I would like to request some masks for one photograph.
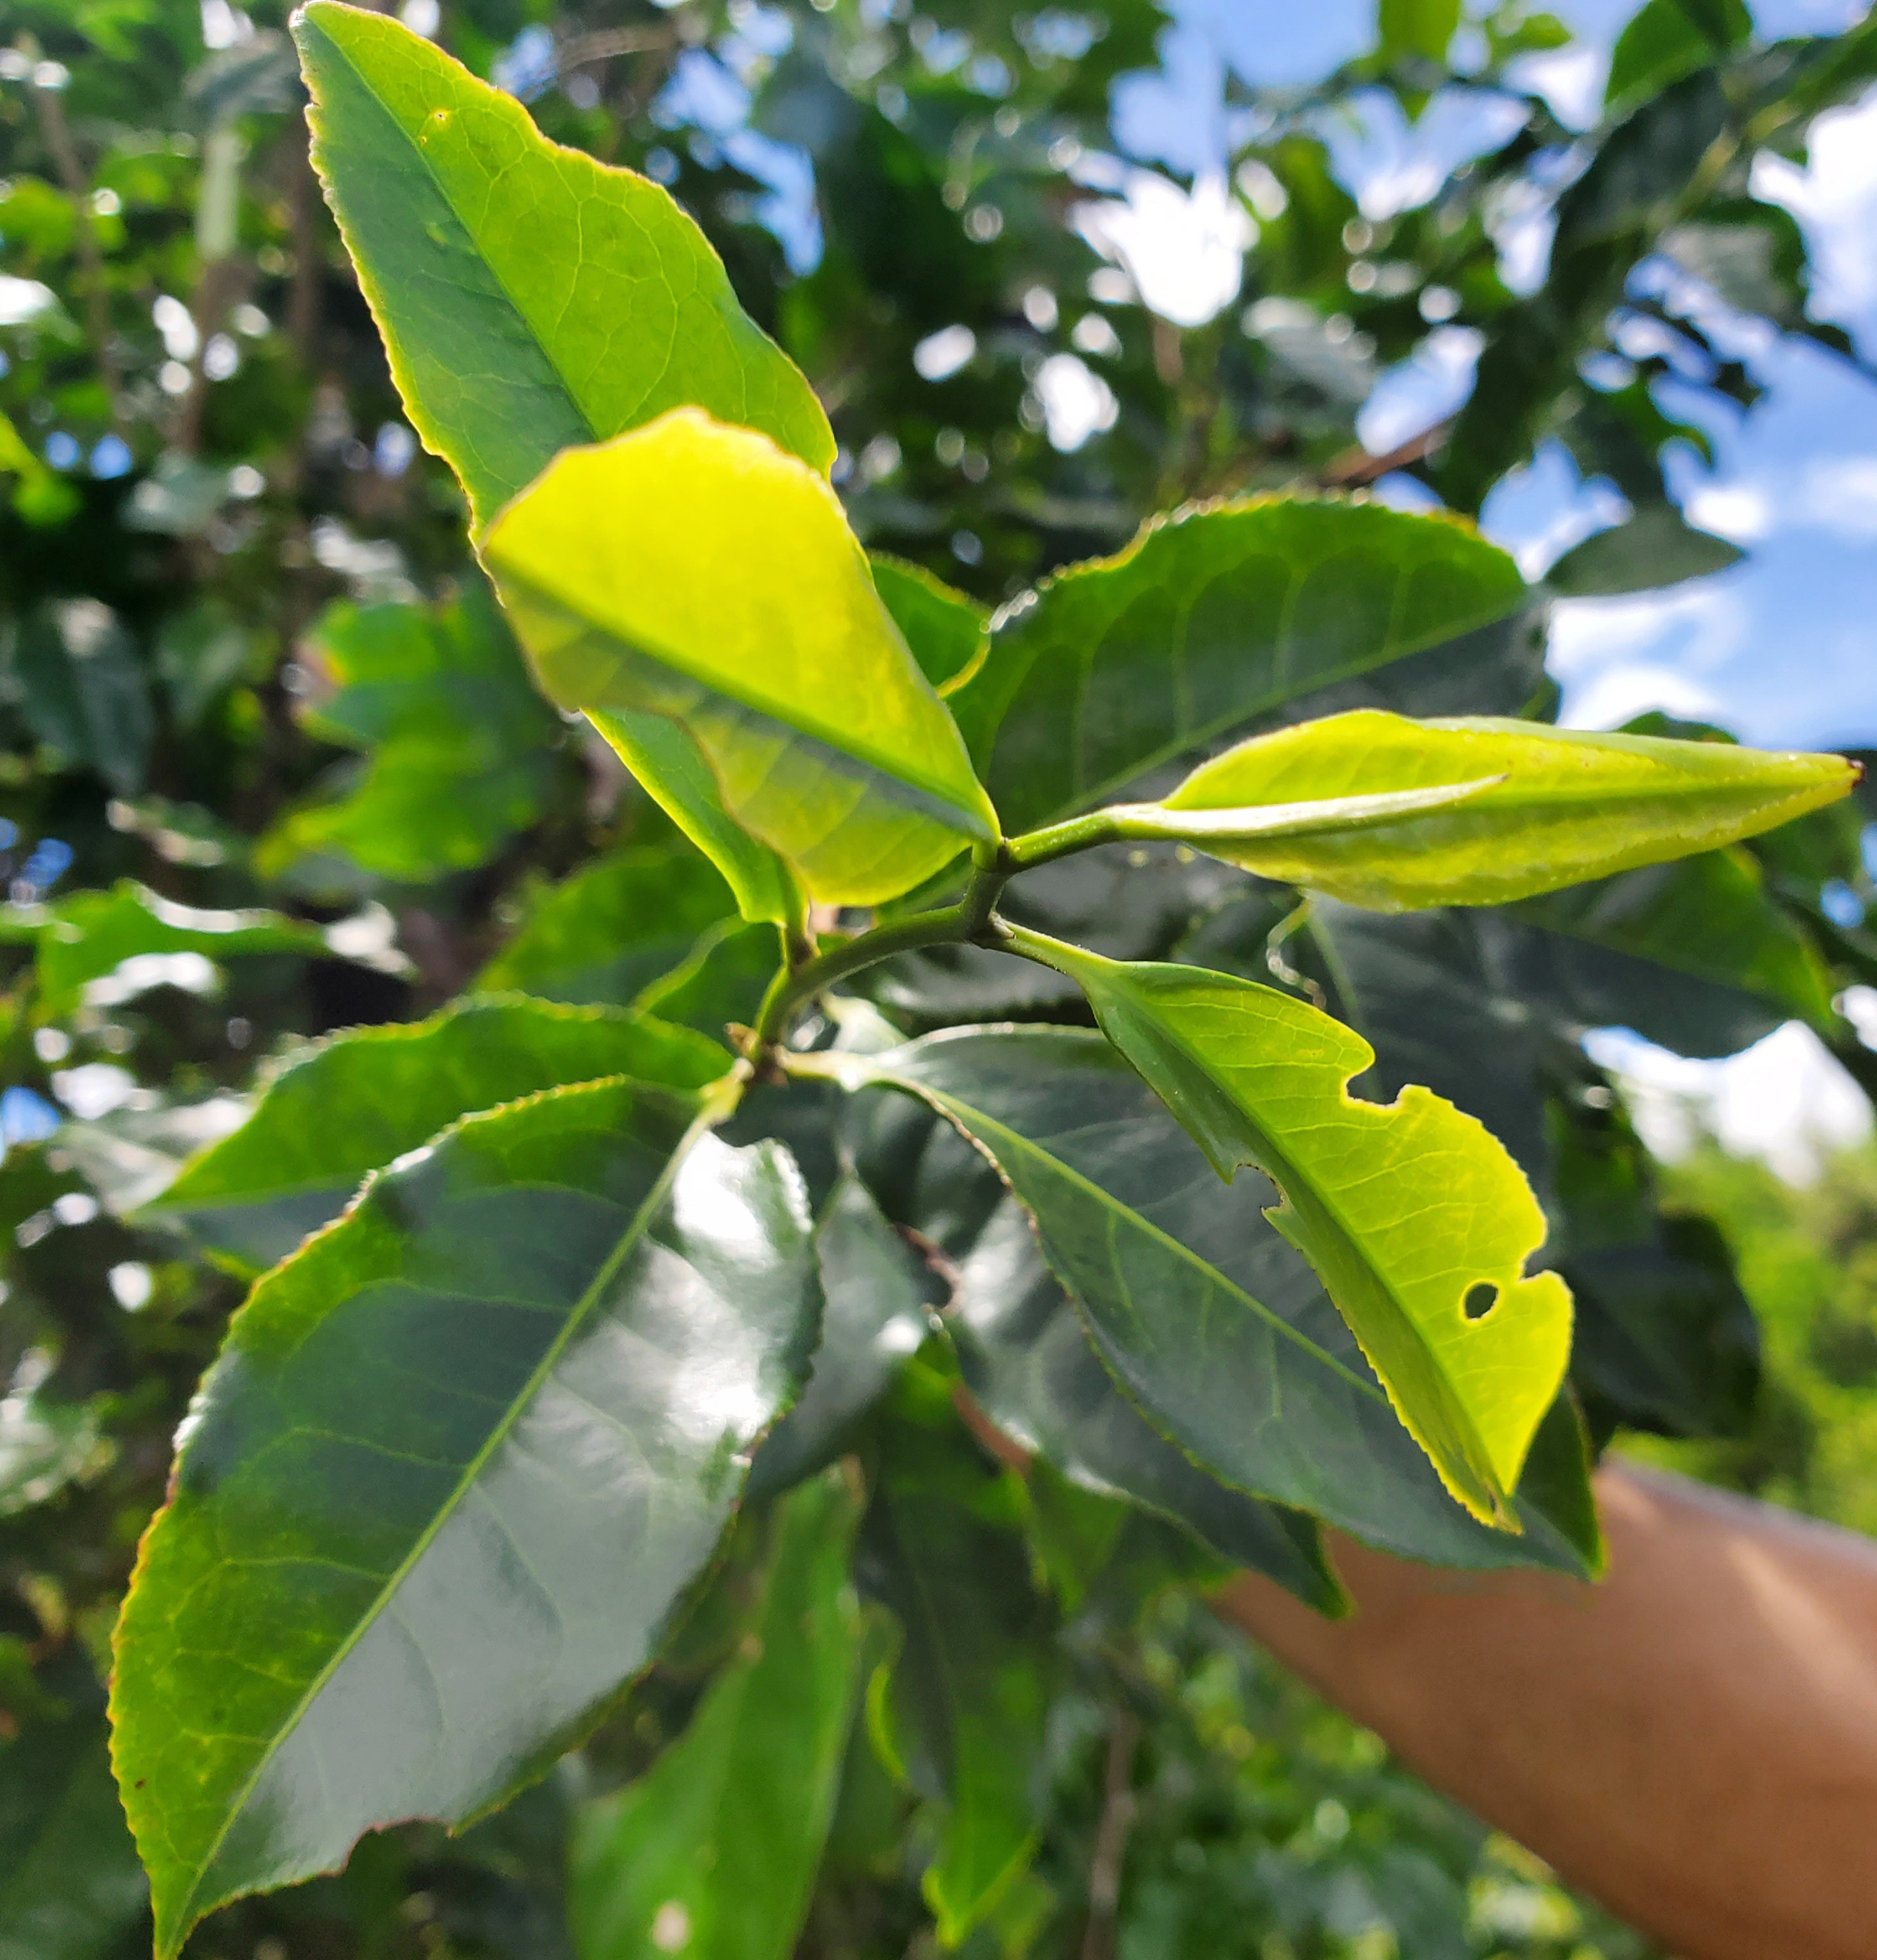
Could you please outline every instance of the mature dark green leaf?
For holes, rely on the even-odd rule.
[[[1558,1392],[1569,1354],[1571,1318],[1569,1291],[1554,1273],[1525,1274],[1525,1263],[1545,1239],[1545,1215],[1517,1166],[1484,1126],[1422,1087],[1411,1085],[1386,1107],[1350,1098],[1347,1085],[1374,1060],[1369,1043],[1327,1014],[1274,988],[1182,965],[1113,962],[1029,934],[1014,943],[1077,979],[1103,1030],[1159,1094],[1225,1180],[1245,1165],[1263,1170],[1283,1195],[1271,1223],[1312,1262],[1408,1427],[1456,1499],[1483,1521],[1518,1526],[1508,1506],[1534,1431]]]
[[[1246,1190],[1224,1185],[1160,1101],[1100,1036],[1076,1029],[952,1030],[876,1056],[841,1054],[794,1058],[791,1069],[860,1088],[897,1087],[929,1103],[985,1150],[1034,1220],[1045,1256],[1074,1300],[1097,1352],[1129,1398],[1156,1428],[1222,1482],[1322,1518],[1376,1545],[1433,1562],[1480,1567],[1529,1563],[1581,1571],[1586,1561],[1525,1497],[1518,1500],[1523,1536],[1486,1529],[1449,1500],[1429,1460],[1397,1420],[1356,1344],[1306,1262],[1271,1225]]]
[[[938,1287],[925,1264],[887,1220],[865,1185],[851,1173],[843,1173],[823,1205],[816,1225],[816,1248],[824,1304],[821,1331],[810,1376],[796,1403],[764,1443],[751,1469],[752,1494],[786,1488],[827,1462],[858,1417],[877,1400],[900,1366],[924,1341]]]
[[[172,963],[177,955],[192,955],[216,963],[238,955],[282,954],[329,957],[336,949],[327,931],[269,910],[200,908],[177,904],[131,880],[122,880],[108,889],[81,889],[49,908],[17,910],[6,924],[37,941],[37,972],[40,1010],[49,1020],[71,1014],[82,1005],[96,983],[108,982],[121,999],[178,973]]]
[[[1832,985],[1810,940],[1767,894],[1759,867],[1745,851],[1734,848],[1636,871],[1521,904],[1509,917],[1605,953],[1646,962],[1656,969],[1750,996],[1782,1019],[1795,1016],[1824,1029],[1833,1026]],[[1607,1004],[1583,1013],[1586,1025],[1626,1023],[1688,1053],[1701,1051],[1656,1033],[1630,1014],[1609,1011]],[[1607,969],[1579,956],[1575,962],[1592,991]]]
[[[259,1285],[195,1404],[167,1507],[146,1538],[119,1630],[113,1705],[120,1787],[154,1890],[158,1952],[168,1960],[201,1914],[239,1895],[336,1868],[361,1832],[399,1818],[472,1818],[541,1771],[652,1651],[679,1596],[707,1561],[740,1493],[748,1451],[794,1392],[817,1312],[810,1224],[794,1166],[771,1145],[736,1151],[700,1131],[716,1106],[618,1080],[555,1091],[469,1119],[374,1182],[348,1216]]]
[[[1224,736],[1291,701],[1517,613],[1525,587],[1511,560],[1459,522],[1332,501],[1259,501],[1187,510],[1151,522],[1121,555],[1065,569],[997,616],[985,664],[950,702],[975,763],[1011,832],[1084,807],[1128,779]]]
[[[1673,506],[1665,503],[1645,506],[1621,525],[1595,534],[1564,553],[1545,574],[1545,584],[1561,595],[1572,597],[1615,595],[1664,587],[1723,571],[1742,559],[1742,551],[1726,540],[1690,526]]]
[[[7,675],[21,717],[33,737],[59,753],[72,766],[91,769],[121,797],[136,794],[144,786],[155,729],[148,682],[135,642],[116,614],[96,599],[79,598],[41,606],[21,622],[7,652]]]
[[[365,1176],[419,1147],[460,1118],[550,1088],[616,1075],[686,1090],[700,1089],[728,1071],[730,1055],[698,1034],[623,1010],[565,1006],[517,998],[469,998],[422,1022],[353,1029],[294,1053],[267,1084],[246,1125],[192,1158],[145,1215],[174,1220],[256,1272],[273,1265],[339,1212]]]
[[[829,1827],[856,1699],[862,1621],[848,1577],[848,1553],[858,1515],[854,1497],[837,1475],[797,1490],[781,1502],[773,1519],[774,1550],[760,1607],[735,1659],[717,1673],[686,1731],[643,1777],[615,1795],[587,1805],[577,1818],[570,1853],[568,1907],[578,1960],[639,1960],[649,1952],[687,1952],[714,1960],[784,1960],[794,1949]]]
[[[870,565],[876,588],[925,676],[941,695],[950,695],[966,683],[988,650],[985,615],[967,596],[945,585],[924,568],[882,553],[870,554]]]
[[[1389,910],[1449,903],[1495,904],[1735,841],[1844,796],[1857,778],[1855,765],[1835,756],[1764,753],[1730,744],[1549,728],[1528,722],[1479,719],[1421,722],[1368,710],[1306,723],[1246,741],[1200,766],[1159,803],[1117,806],[1103,816],[1125,835],[1179,834],[1198,848],[1266,877],[1322,890],[1347,902]]]
[[[1036,1847],[1037,1777],[1049,1700],[1050,1614],[1034,1588],[1020,1536],[1022,1495],[1010,1472],[994,1470],[956,1429],[902,1420],[889,1432],[861,1538],[857,1575],[867,1590],[894,1611],[905,1632],[886,1698],[876,1708],[902,1772],[944,1806],[937,1855],[924,1872],[924,1888],[943,1946],[955,1948],[991,1911],[1026,1868]]]
[[[462,478],[479,526],[568,446],[614,436],[681,405],[697,403],[722,420],[756,427],[825,474],[835,449],[824,414],[800,373],[743,313],[717,256],[691,218],[656,184],[542,139],[515,99],[476,80],[447,55],[389,18],[319,0],[295,16],[294,31],[313,99],[313,158],[384,339],[395,377],[418,434]]]
[[[485,586],[479,579],[437,607],[395,602],[361,609],[342,603],[326,613],[312,637],[310,652],[336,691],[305,718],[310,730],[329,741],[369,752],[362,771],[338,800],[313,803],[291,813],[260,848],[262,867],[282,870],[303,858],[333,854],[383,877],[413,883],[479,864],[539,815],[549,781],[550,745],[560,732],[555,716],[530,684],[523,660]]]
[[[38,1704],[0,1745],[0,1960],[106,1960],[144,1910],[148,1890],[112,1780],[103,1698],[81,1651],[71,1647],[36,1671]]]
[[[1413,57],[1430,63],[1441,62],[1460,21],[1460,0],[1379,0],[1377,11],[1381,52],[1392,62]]]
[[[1342,1592],[1325,1561],[1315,1521],[1220,1484],[1157,1433],[1122,1395],[1093,1351],[1071,1302],[1044,1259],[1029,1218],[978,1150],[926,1108],[898,1096],[873,1099],[868,1173],[888,1181],[898,1210],[944,1254],[954,1284],[946,1319],[967,1387],[1001,1431],[1086,1489],[1142,1504],[1185,1525],[1227,1559],[1264,1572],[1322,1612],[1338,1611]]]
[[[482,969],[474,983],[480,991],[520,991],[544,999],[584,1004],[632,1004],[645,990],[705,956],[717,934],[740,924],[730,892],[705,857],[680,845],[631,848],[593,858],[565,880],[538,893],[511,939]],[[774,935],[763,938],[773,954]]]
[[[953,724],[880,601],[836,496],[823,479],[759,434],[681,409],[609,444],[567,451],[489,527],[484,549],[545,688],[565,708],[600,716],[657,714],[677,724],[708,762],[724,810],[748,833],[787,861],[811,896],[826,902],[870,904],[896,896],[939,870],[970,845],[995,839],[997,822]],[[621,555],[622,529],[638,550]]]

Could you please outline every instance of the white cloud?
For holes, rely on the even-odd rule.
[[[1809,166],[1802,170],[1786,160],[1763,151],[1755,160],[1750,183],[1754,196],[1790,210],[1807,233],[1812,268],[1812,310],[1818,317],[1870,330],[1877,308],[1877,91],[1854,107],[1828,112],[1812,124],[1809,136]]]
[[[1125,269],[1145,306],[1176,325],[1195,327],[1212,319],[1236,297],[1241,284],[1243,254],[1256,240],[1257,228],[1248,211],[1232,195],[1222,174],[1207,173],[1198,178],[1190,196],[1166,177],[1150,170],[1128,172],[1125,199],[1080,203],[1071,212],[1073,225],[1093,248]]]
[[[1600,1029],[1585,1036],[1584,1046],[1592,1058],[1619,1077],[1640,1134],[1655,1154],[1670,1160],[1686,1155],[1706,1132],[1732,1153],[1760,1158],[1787,1181],[1801,1184],[1815,1176],[1826,1154],[1863,1141],[1872,1128],[1869,1103],[1850,1077],[1809,1028],[1792,1021],[1737,1055],[1718,1061],[1694,1060],[1659,1048],[1627,1029]]]
[[[1745,547],[1764,539],[1776,527],[1777,520],[1770,498],[1763,488],[1751,484],[1706,484],[1690,492],[1683,502],[1684,514],[1691,524]]]

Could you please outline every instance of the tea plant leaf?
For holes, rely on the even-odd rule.
[[[826,418],[800,373],[742,312],[717,253],[669,194],[646,179],[547,142],[514,98],[478,80],[442,51],[387,16],[317,0],[296,14],[293,30],[312,97],[313,158],[384,340],[394,377],[418,434],[461,478],[479,527],[565,447],[615,436],[683,404],[698,404],[721,420],[759,428],[824,475],[835,453]]]
[[[17,1731],[0,1742],[0,1954],[9,1960],[95,1960],[116,1950],[144,1910],[148,1890],[113,1784],[102,1694],[76,1644],[40,1666],[33,1682],[40,1705],[17,1720]]]
[[[1521,1488],[1516,1502],[1523,1535],[1484,1526],[1449,1497],[1428,1458],[1405,1428],[1318,1278],[1244,1189],[1224,1184],[1156,1096],[1106,1041],[1091,1030],[1007,1027],[948,1030],[877,1055],[833,1053],[789,1057],[791,1074],[836,1081],[852,1092],[884,1086],[909,1093],[946,1118],[989,1158],[1032,1220],[1045,1258],[1071,1294],[1095,1351],[1125,1394],[1158,1432],[1224,1484],[1311,1513],[1382,1548],[1429,1562],[1479,1568],[1529,1564],[1583,1573],[1595,1561]]]
[[[606,717],[623,712],[666,716],[696,743],[736,823],[788,862],[810,896],[822,902],[872,903],[896,896],[940,868],[970,845],[996,838],[997,820],[944,707],[918,670],[880,600],[837,499],[823,480],[761,436],[683,409],[609,444],[566,452],[488,528],[485,551],[547,692],[564,707]]]
[[[577,1960],[638,1960],[651,1952],[687,1951],[716,1960],[784,1960],[794,1949],[827,1832],[855,1704],[862,1627],[848,1567],[858,1509],[837,1475],[797,1489],[778,1505],[772,1526],[776,1542],[760,1608],[736,1658],[717,1673],[689,1727],[644,1775],[614,1796],[588,1805],[577,1817],[569,1856],[568,1913]]]
[[[936,1853],[922,1884],[944,1948],[959,1946],[1029,1865],[1037,1837],[1033,1790],[1049,1703],[1049,1612],[1033,1586],[1021,1541],[1010,1528],[1021,1523],[1020,1493],[1009,1472],[992,1472],[956,1430],[904,1421],[892,1427],[860,1542],[859,1574],[866,1589],[894,1612],[905,1632],[879,1713],[891,1724],[891,1740],[916,1760],[901,1764],[919,1787],[937,1786],[944,1806]]]
[[[331,853],[384,877],[415,883],[480,864],[540,815],[549,786],[552,744],[561,732],[554,714],[531,685],[522,655],[486,587],[479,579],[455,599],[436,606],[395,603],[361,608],[343,603],[328,609],[310,635],[310,662],[335,688],[329,698],[302,718],[310,733],[368,754],[342,795],[292,811],[259,848],[261,868],[277,874],[304,858]]]
[[[803,918],[806,905],[787,865],[771,850],[750,834],[726,810],[720,785],[697,740],[684,725],[659,713],[594,710],[587,718],[638,780],[682,832],[712,863],[729,884],[743,918],[787,925]]]
[[[700,941],[737,921],[733,899],[707,859],[686,848],[654,845],[629,848],[593,858],[565,879],[539,892],[508,941],[479,972],[474,984],[479,991],[520,991],[546,1000],[584,1004],[631,1004],[644,991],[699,956]]]
[[[876,588],[924,673],[941,696],[950,695],[967,682],[988,650],[985,615],[972,600],[945,584],[923,568],[876,552],[868,557]]]
[[[1835,756],[1764,753],[1727,744],[1566,730],[1496,719],[1429,722],[1365,709],[1256,737],[1199,766],[1152,812],[1171,826],[1185,813],[1197,819],[1186,837],[1198,848],[1270,879],[1306,886],[1348,902],[1383,909],[1500,903],[1719,845],[1767,829],[1846,794],[1859,778],[1856,765]],[[1338,804],[1446,791],[1452,801],[1344,822]],[[1324,826],[1308,828],[1310,800],[1324,799]],[[1289,811],[1297,828],[1255,829]]]
[[[469,998],[420,1022],[354,1029],[304,1049],[272,1079],[244,1125],[193,1157],[143,1217],[174,1220],[257,1272],[286,1256],[309,1233],[336,1216],[366,1175],[415,1149],[460,1118],[549,1088],[617,1075],[688,1090],[701,1088],[728,1071],[731,1058],[701,1036],[620,1010],[563,1007],[520,998]]]
[[[1545,1217],[1518,1166],[1483,1125],[1414,1084],[1385,1107],[1350,1098],[1346,1085],[1374,1061],[1370,1045],[1325,1013],[1277,990],[1187,966],[1115,961],[1023,933],[1017,943],[1083,986],[1103,1030],[1154,1088],[1224,1179],[1248,1163],[1266,1172],[1285,1201],[1268,1215],[1318,1271],[1408,1430],[1424,1447],[1451,1494],[1483,1522],[1519,1528],[1509,1502],[1534,1432],[1557,1395],[1570,1357],[1570,1291],[1556,1273],[1524,1273],[1545,1237]]]
[[[314,957],[331,957],[334,950],[328,931],[269,910],[203,908],[180,905],[131,880],[120,880],[107,890],[81,890],[43,910],[24,910],[17,923],[37,940],[36,968],[40,1010],[49,1020],[62,1017],[78,1009],[94,983],[115,979],[134,992],[177,973],[173,966],[148,964],[188,953],[216,963],[239,955],[288,954]]]
[[[599,1704],[648,1659],[679,1596],[706,1562],[738,1497],[746,1453],[794,1390],[817,1311],[808,1219],[794,1168],[774,1145],[734,1150],[701,1131],[721,1106],[617,1080],[555,1091],[470,1118],[373,1181],[357,1206],[256,1287],[196,1400],[165,1508],[146,1537],[118,1630],[113,1704],[119,1784],[154,1888],[157,1954],[167,1960],[201,1915],[232,1898],[337,1868],[361,1832],[421,1815],[459,1825],[488,1810],[552,1763]]]
[[[1511,559],[1459,520],[1329,501],[1257,500],[1188,509],[1152,522],[1117,556],[1067,568],[998,615],[983,666],[950,700],[975,765],[1012,834],[1088,806],[1132,778],[1212,742],[1296,698],[1518,612],[1526,600],[1524,582]]]
[[[914,1224],[944,1253],[955,1284],[945,1318],[967,1388],[997,1427],[1085,1489],[1128,1500],[1181,1522],[1226,1558],[1265,1573],[1319,1610],[1334,1614],[1343,1607],[1341,1589],[1325,1561],[1315,1520],[1222,1485],[1157,1432],[1123,1395],[1092,1349],[1071,1302],[1044,1258],[1029,1217],[985,1159],[948,1123],[902,1097],[879,1098],[896,1130],[916,1129],[918,1138],[895,1135],[888,1153]]]
[[[830,1193],[816,1223],[816,1246],[824,1306],[821,1332],[808,1380],[794,1406],[765,1440],[751,1468],[752,1495],[787,1487],[826,1462],[859,1416],[878,1398],[899,1367],[924,1340],[934,1288],[934,1276],[886,1218],[864,1185],[851,1172],[845,1172]]]

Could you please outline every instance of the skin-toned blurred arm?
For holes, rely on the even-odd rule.
[[[1337,1538],[1333,1553],[1357,1607],[1350,1620],[1325,1624],[1261,1577],[1241,1577],[1214,1602],[1436,1785],[1540,1855],[1573,1882],[1687,1960],[1872,1960],[1877,1954],[1877,1543],[1676,1478],[1611,1461],[1596,1478],[1611,1570],[1596,1588],[1532,1573],[1467,1576],[1406,1564]]]

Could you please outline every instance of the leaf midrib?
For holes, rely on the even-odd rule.
[[[970,1134],[992,1131],[1036,1158],[1103,1206],[1125,1216],[1146,1236],[1172,1251],[1178,1258],[1242,1303],[1314,1360],[1381,1405],[1388,1406],[1387,1398],[1196,1252],[1040,1144],[974,1109],[958,1099],[907,1077],[873,1069],[876,1078],[918,1096]],[[1034,1209],[1025,1203],[1025,1211],[1034,1218]]]
[[[485,251],[422,147],[413,140],[399,116],[353,59],[352,50],[328,32],[320,15],[314,14],[310,22],[345,65],[421,164],[474,253],[488,272],[504,300],[546,361],[564,396],[594,441],[605,440],[581,396],[574,390],[559,361],[517,301],[508,282]],[[506,489],[498,505],[504,504],[526,485],[517,485]]]
[[[369,1628],[376,1624],[450,1518],[475,1485],[491,1458],[538,1393],[625,1258],[636,1247],[692,1145],[722,1117],[715,1103],[706,1099],[673,1150],[658,1178],[532,1372],[412,1546],[278,1727],[233,1800],[221,1827],[196,1865],[182,1906],[185,1914],[192,1911],[199,1889],[268,1767]],[[471,1115],[447,1128],[446,1136],[513,1108],[512,1103]],[[584,1090],[616,1084],[639,1087],[629,1077],[616,1077],[577,1087]],[[166,1952],[170,1957],[180,1950],[180,1941]],[[371,1173],[372,1185],[385,1173]]]

